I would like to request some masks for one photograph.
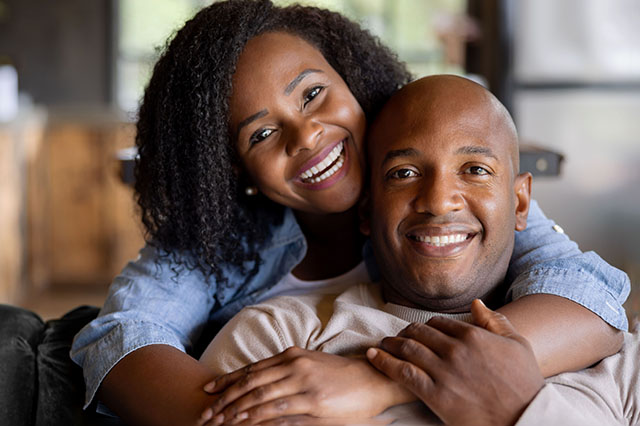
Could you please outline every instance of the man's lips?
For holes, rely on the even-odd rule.
[[[419,228],[410,230],[405,233],[405,237],[413,248],[421,255],[431,257],[448,257],[457,255],[470,245],[479,232],[474,229],[464,226],[457,226],[445,228]]]

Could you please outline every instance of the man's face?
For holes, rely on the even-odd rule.
[[[513,247],[514,229],[525,229],[529,198],[530,175],[515,176],[517,145],[514,129],[501,108],[480,86],[455,77],[432,77],[413,83],[393,98],[373,125],[369,138],[370,161],[371,165],[370,218],[362,225],[365,233],[370,232],[377,261],[385,282],[385,295],[388,301],[440,311],[465,311],[474,298],[486,298],[504,278]]]

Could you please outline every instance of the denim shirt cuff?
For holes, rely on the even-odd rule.
[[[86,389],[84,410],[90,405],[95,396],[97,390],[104,378],[115,365],[126,356],[132,352],[145,346],[156,344],[168,345],[184,352],[185,348],[178,339],[169,339],[174,334],[163,327],[153,323],[145,321],[129,320],[125,325],[121,323],[116,325],[109,333],[86,349],[83,355],[84,363]],[[136,336],[131,335],[133,329],[141,330],[140,334]],[[113,350],[119,348],[118,352]]]
[[[626,332],[628,328],[628,322],[625,311],[617,298],[589,273],[575,270],[568,271],[563,269],[551,268],[539,268],[519,275],[510,288],[507,295],[507,300],[513,301],[525,296],[535,294],[550,294],[563,297],[573,301],[592,311],[613,327]]]

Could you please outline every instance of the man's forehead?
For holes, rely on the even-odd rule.
[[[435,137],[436,132],[445,129],[448,137],[457,136],[450,140],[451,148],[456,152],[462,146],[483,146],[485,150],[492,150],[494,157],[496,152],[507,150],[509,156],[517,158],[517,135],[511,119],[507,111],[497,99],[481,86],[464,78],[452,76],[431,76],[410,83],[395,94],[384,108],[372,127],[371,137],[376,141],[370,149],[379,151],[376,156],[380,161],[379,155],[387,158],[387,152],[394,149],[390,146],[404,140],[406,148],[411,148],[410,143],[422,142],[423,138]]]

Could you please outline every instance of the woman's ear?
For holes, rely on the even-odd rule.
[[[369,190],[365,190],[359,202],[358,206],[359,224],[359,228],[361,233],[366,236],[370,236],[370,194]]]
[[[526,228],[531,196],[532,175],[528,172],[517,175],[514,182],[515,204],[516,225],[515,228],[518,231],[522,231]]]

